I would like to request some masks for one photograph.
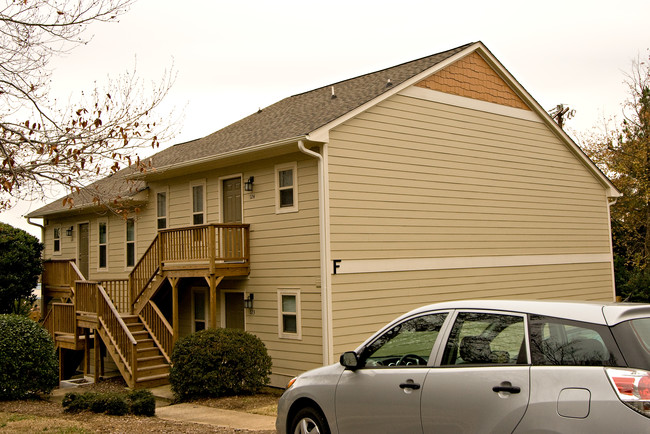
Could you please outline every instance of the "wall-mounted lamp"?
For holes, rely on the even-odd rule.
[[[244,305],[245,309],[247,309],[252,310],[253,308],[254,294],[250,293],[247,298],[244,299]]]
[[[74,227],[72,226],[70,226],[70,227],[66,229],[66,235],[70,237],[73,235],[73,231]]]
[[[246,182],[245,180],[244,186],[244,190],[247,192],[251,192],[253,191],[254,177],[252,176],[250,176]]]

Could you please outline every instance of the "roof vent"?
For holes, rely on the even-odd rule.
[[[333,99],[337,98],[337,95],[335,93],[335,89],[333,85],[331,88],[331,99]]]
[[[260,113],[262,113],[262,109],[260,108],[258,108],[258,113],[257,111],[258,115]]]
[[[394,84],[391,81],[390,77],[387,81],[386,86],[387,88],[392,86]]]

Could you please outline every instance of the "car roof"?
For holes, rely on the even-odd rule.
[[[504,311],[533,314],[593,323],[609,325],[614,325],[624,321],[637,318],[650,317],[650,304],[576,301],[516,300],[461,300],[432,304],[415,309],[409,312],[405,316],[436,310],[459,309],[479,309],[497,311]]]

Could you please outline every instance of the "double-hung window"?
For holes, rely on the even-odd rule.
[[[107,268],[107,222],[99,222],[98,227],[98,244],[99,248],[98,255],[98,264],[99,268]]]
[[[167,229],[167,192],[158,192],[156,196],[157,214],[157,229]]]
[[[298,211],[298,196],[297,173],[297,162],[275,166],[276,206],[276,213],[294,212]]]
[[[126,267],[133,267],[135,264],[135,223],[134,219],[130,218],[126,220]]]
[[[279,331],[279,337],[284,338],[297,339],[301,339],[301,326],[300,303],[300,290],[284,289],[278,290],[278,309]]]
[[[191,186],[192,202],[192,225],[201,225],[205,223],[205,184],[194,184]]]
[[[54,253],[60,253],[61,251],[61,228],[56,226],[53,230],[53,249]]]

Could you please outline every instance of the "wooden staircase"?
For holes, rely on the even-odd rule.
[[[129,385],[134,388],[148,388],[168,383],[170,364],[166,357],[157,345],[155,340],[145,326],[139,317],[135,315],[126,314],[121,317],[129,331],[136,341],[135,368],[135,376],[130,369],[123,363],[116,364]],[[108,339],[104,341],[110,354],[117,356],[117,349],[112,340]],[[115,360],[120,360],[120,356],[112,358]]]
[[[105,347],[130,388],[144,388],[168,383],[172,347],[178,335],[178,328],[174,330],[152,299],[166,279],[175,282],[172,286],[174,292],[179,278],[204,276],[211,283],[212,293],[224,276],[246,276],[250,271],[249,224],[211,224],[200,226],[164,230],[159,232],[126,279],[99,282],[87,281],[72,260],[45,260],[42,284],[43,296],[60,298],[64,303],[53,303],[44,320],[44,325],[50,332],[59,348],[83,349],[88,358],[91,339],[94,341],[95,355],[101,345]],[[174,296],[174,323],[178,327],[178,296]],[[212,326],[216,326],[216,302],[211,304]],[[95,372],[97,376],[99,356],[96,356]]]

